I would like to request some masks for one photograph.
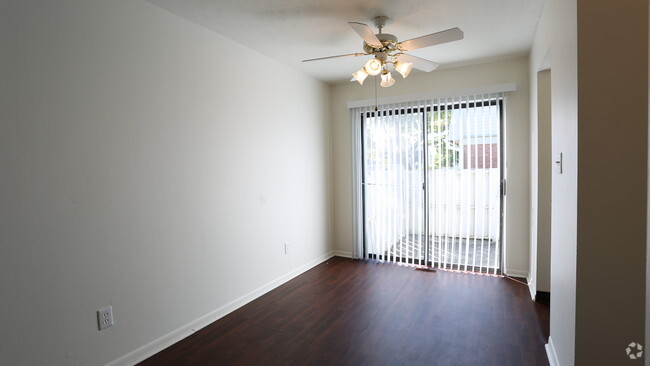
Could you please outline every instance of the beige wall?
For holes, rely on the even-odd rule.
[[[645,293],[646,291],[645,304],[646,309],[645,316],[645,339],[650,340],[650,235],[647,234],[650,233],[650,194],[647,195],[647,211],[646,218],[647,222],[646,229],[646,280]],[[648,70],[649,68],[648,76],[649,74],[648,85],[649,92],[648,99],[649,126],[648,143],[649,148],[648,151],[648,191],[650,191],[650,62],[649,64]],[[650,366],[650,357],[645,357],[645,365]],[[650,25],[648,29],[649,37],[649,44],[650,42]],[[650,7],[649,9],[648,16],[650,21]],[[650,53],[650,44],[648,50]]]
[[[576,328],[576,364],[620,364],[627,359],[621,348],[632,340],[644,344],[646,208],[647,182],[648,86],[648,1],[630,1],[613,7],[610,0],[578,0],[577,36],[578,124],[578,178]],[[603,44],[607,45],[607,52],[603,52]]]
[[[330,193],[329,86],[143,1],[55,0],[2,2],[0,33],[10,39],[3,44],[0,130],[0,365],[102,365],[203,318],[206,322],[231,308],[242,297],[329,254],[330,250]],[[116,326],[98,332],[96,310],[112,304]],[[246,74],[228,71],[232,59]],[[290,243],[290,255],[284,255],[283,242]],[[192,333],[191,327],[176,335]]]
[[[390,88],[379,88],[379,97],[384,97],[431,92],[442,92],[512,82],[517,83],[517,91],[508,93],[506,107],[507,122],[506,130],[508,195],[506,201],[507,216],[506,223],[506,270],[513,274],[527,277],[529,258],[529,234],[528,230],[529,216],[529,109],[528,60],[525,56],[503,61],[454,68],[440,69],[430,73],[413,73],[406,80],[399,77],[394,86]],[[357,83],[336,84],[332,89],[332,142],[334,229],[333,238],[333,248],[343,254],[351,255],[353,243],[352,220],[351,147],[348,102],[374,98],[374,81],[368,78],[362,87]]]

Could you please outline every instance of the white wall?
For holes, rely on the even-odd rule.
[[[537,106],[538,96],[537,73],[544,68],[545,59],[550,55],[552,73],[551,77],[552,129],[552,156],[554,160],[559,152],[564,151],[564,171],[562,175],[552,174],[552,199],[554,203],[551,208],[551,288],[553,292],[551,299],[550,334],[551,358],[556,357],[560,365],[570,365],[574,363],[575,341],[575,328],[576,224],[577,176],[575,164],[577,135],[575,122],[577,118],[577,75],[575,50],[577,42],[576,25],[577,14],[575,1],[562,1],[548,0],[539,21],[530,56],[531,100],[531,121],[533,134],[537,132]],[[531,166],[533,174],[532,193],[535,204],[534,209],[537,213],[537,153],[533,153],[535,162]],[[537,222],[533,221],[531,226],[535,233],[531,249],[531,262],[537,264]],[[536,270],[530,274],[535,277],[531,283],[536,287]],[[536,133],[533,138],[538,139]]]
[[[554,160],[561,151],[564,157],[563,174],[552,173],[551,242],[551,288],[553,293],[551,297],[550,340],[560,365],[572,365],[574,361],[575,347],[576,271],[577,164],[577,30],[577,16],[576,1],[550,0],[545,4],[531,51],[530,75],[531,79],[531,114],[536,121],[537,109],[537,74],[544,59],[549,52],[551,56],[552,132],[552,156]]]
[[[530,221],[530,259],[531,267],[528,281],[532,297],[538,291],[550,292],[551,200],[551,184],[553,163],[551,145],[551,88],[550,53],[549,44],[540,40],[541,35],[538,31],[536,42],[531,52],[530,63],[531,92],[530,116],[531,130],[530,168],[531,192]],[[539,24],[538,29],[545,29],[548,24]],[[542,22],[546,22],[547,17],[542,17]],[[546,6],[546,13],[551,6]]]
[[[551,138],[552,140],[551,121],[552,110],[551,105],[551,70],[545,70],[537,73],[538,84],[537,132],[537,149],[535,154],[537,163],[537,173],[534,179],[537,181],[536,210],[531,212],[531,216],[535,215],[537,225],[535,238],[536,244],[536,291],[550,292],[550,266],[551,244],[551,185],[553,169]],[[531,242],[531,255],[533,250]],[[533,178],[531,176],[531,186]],[[533,194],[531,187],[531,195]]]
[[[0,132],[0,287],[0,365],[99,365],[114,360],[207,314],[277,278],[325,257],[330,251],[330,191],[329,87],[281,64],[142,1],[89,1],[85,0],[37,1],[3,2],[0,33],[11,36],[3,43]],[[97,330],[95,310],[112,304],[116,325],[101,332]],[[282,242],[291,244],[291,253],[285,256]],[[232,60],[240,72],[228,71]]]
[[[506,113],[507,117],[506,135],[507,145],[506,156],[508,185],[506,231],[506,269],[509,273],[526,276],[528,272],[529,252],[529,169],[529,99],[528,60],[525,56],[512,59],[463,67],[441,69],[428,73],[413,72],[406,80],[399,76],[394,86],[389,88],[379,88],[379,97],[448,91],[512,82],[517,83],[517,91],[507,93]],[[352,223],[352,199],[350,123],[347,102],[374,98],[374,84],[372,79],[368,78],[362,87],[357,83],[344,83],[335,85],[332,89],[332,143],[334,224],[333,243],[334,249],[342,253],[351,254],[353,242]]]
[[[550,1],[546,1],[545,5],[541,16],[530,52],[529,63],[530,93],[530,122],[531,126],[530,131],[531,135],[530,152],[531,198],[530,209],[530,276],[528,280],[532,296],[534,296],[537,289],[537,263],[538,217],[539,209],[538,205],[539,197],[539,174],[538,131],[539,127],[538,120],[538,72],[550,68],[551,53],[550,52],[550,23],[551,19],[550,15]]]

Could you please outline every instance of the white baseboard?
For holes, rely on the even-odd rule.
[[[512,269],[506,269],[505,272],[506,275],[509,276],[515,277],[526,278],[526,280],[529,276],[529,272],[527,271]]]
[[[536,299],[536,283],[531,278],[527,278],[528,286],[531,297],[534,302]]]
[[[549,339],[548,342],[545,346],[547,356],[549,363],[550,366],[560,366],[560,364],[558,360],[552,340],[552,339],[549,335]]]
[[[347,251],[333,250],[332,252],[334,256],[336,256],[348,258],[353,258],[353,254],[351,251]]]
[[[105,365],[110,366],[134,365],[172,345],[246,304],[294,278],[337,254],[331,252],[315,259],[286,274],[279,277],[256,289],[181,327]]]

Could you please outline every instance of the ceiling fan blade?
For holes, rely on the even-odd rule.
[[[307,62],[323,60],[328,59],[339,58],[352,56],[357,57],[355,56],[360,56],[367,55],[364,53],[350,53],[352,54],[347,54],[332,56],[317,58],[312,59],[302,60],[302,62]]]
[[[356,22],[348,22],[351,28],[369,45],[376,48],[384,47],[380,41],[369,26],[365,24]]]
[[[453,28],[446,30],[419,37],[404,41],[399,43],[400,47],[403,51],[409,51],[421,48],[427,47],[463,39],[464,35],[463,31],[458,28]]]
[[[439,64],[425,59],[410,55],[406,54],[400,54],[396,59],[402,62],[412,63],[413,67],[420,70],[427,72],[433,71],[435,69],[439,66]]]

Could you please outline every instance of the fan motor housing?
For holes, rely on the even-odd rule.
[[[384,47],[380,48],[375,48],[371,46],[364,42],[363,48],[366,53],[387,52],[397,49],[397,37],[391,34],[383,33],[379,33],[381,34],[376,34],[377,39],[379,39]]]
[[[397,43],[397,37],[391,34],[383,33],[379,33],[381,34],[376,34],[376,36],[382,43],[389,42],[393,41],[391,42]]]

